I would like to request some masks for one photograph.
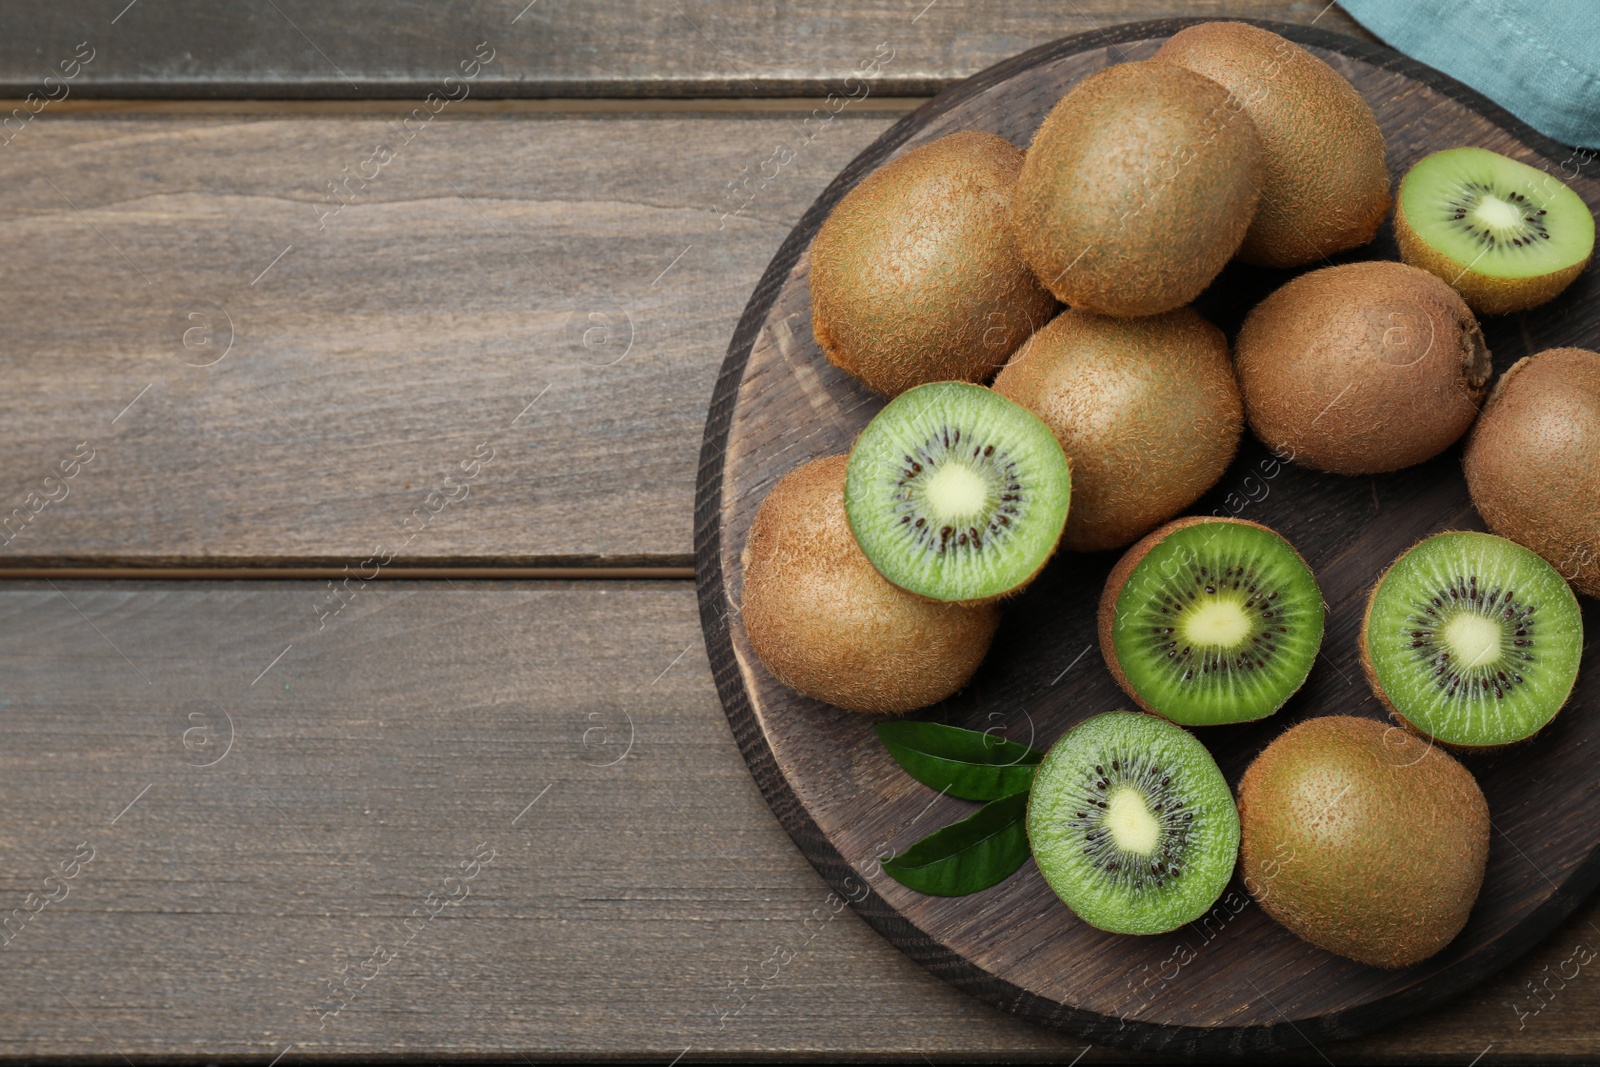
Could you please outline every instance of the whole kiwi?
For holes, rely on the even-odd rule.
[[[1600,353],[1576,348],[1558,348],[1519,360],[1502,376],[1485,405],[1466,447],[1464,469],[1473,502],[1491,530],[1543,555],[1580,593],[1600,598]]]
[[[1186,28],[1167,40],[1153,60],[1173,63],[1215,81],[1232,93],[1252,120],[1260,138],[1264,173],[1260,204],[1237,255],[1242,261],[1266,267],[1294,267],[1371,242],[1392,203],[1383,135],[1370,106],[1344,77],[1300,46],[1268,30],[1237,22],[1208,22]]]
[[[1263,173],[1260,144],[1252,121],[1217,83],[1169,63],[1133,62],[1113,66],[1084,79],[1056,104],[1036,133],[1024,163],[1013,202],[1012,216],[1022,255],[1054,295],[1076,308],[1123,317],[1157,314],[1189,303],[1207,286],[1238,249],[1255,213]]]
[[[1369,474],[1395,470],[1428,460],[1458,440],[1473,423],[1491,371],[1489,352],[1476,319],[1459,294],[1433,275],[1398,262],[1372,261],[1329,267],[1296,277],[1263,300],[1246,318],[1235,344],[1235,363],[1249,425],[1272,450],[1315,468],[1341,474]]]
[[[1020,259],[1008,221],[1012,196],[1024,154],[1004,139],[986,132],[962,131],[913,149],[872,173],[835,205],[820,229],[810,252],[809,278],[814,336],[827,359],[875,391],[892,396],[925,382],[951,380],[986,383],[1029,334],[1052,316],[1056,303]]]
[[[804,694],[848,710],[881,714],[902,713],[943,700],[964,686],[986,654],[1000,618],[993,603],[971,606],[936,602],[908,593],[883,578],[859,549],[848,523],[844,503],[846,455],[816,459],[790,472],[776,484],[760,507],[742,552],[743,586],[741,613],[751,648],[778,680]]]
[[[1098,551],[1126,545],[1190,505],[1216,482],[1233,458],[1243,427],[1242,406],[1224,334],[1188,307],[1158,315],[1132,319],[1103,316],[1073,309],[1064,311],[1027,341],[995,379],[993,390],[1032,410],[1051,428],[1068,458],[1072,474],[1073,502],[1061,544],[1077,551]]]
[[[1241,871],[1246,887],[1271,917],[1311,944],[1372,966],[1395,969],[1418,963],[1443,949],[1462,929],[1482,887],[1490,829],[1487,803],[1472,774],[1444,751],[1394,725],[1345,715],[1306,720],[1278,737],[1251,764],[1240,783]]]

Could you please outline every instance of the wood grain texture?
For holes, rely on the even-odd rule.
[[[1069,1044],[940,989],[846,912],[833,918],[822,886],[769,817],[717,710],[687,584],[377,583],[319,633],[311,616],[322,583],[28,583],[0,585],[0,722],[0,901],[8,915],[86,840],[95,852],[62,901],[44,907],[0,951],[0,1055],[275,1055],[279,1052],[557,1054],[630,1052],[670,1060],[685,1049],[850,1048],[889,1050],[975,1040],[1025,1049],[1067,1049]],[[483,842],[498,851],[464,898],[407,936],[395,928],[432,893],[459,895],[460,864]],[[379,943],[398,951],[336,1016],[326,985],[360,969]],[[730,992],[780,949],[795,951],[772,982],[737,1016]],[[890,1019],[860,990],[905,1000]]]
[[[1600,655],[1592,646],[1570,709],[1535,742],[1502,755],[1469,759],[1489,799],[1496,828],[1483,895],[1464,933],[1438,957],[1407,971],[1378,972],[1332,956],[1295,939],[1260,913],[1236,881],[1220,912],[1171,936],[1137,939],[1102,934],[1073,919],[1030,865],[991,892],[953,900],[920,896],[877,873],[859,910],[889,939],[953,983],[1002,1007],[1102,1042],[1149,1049],[1264,1050],[1351,1036],[1442,1000],[1503,966],[1566,916],[1600,879],[1600,807],[1589,750],[1600,736]],[[740,550],[755,508],[776,478],[808,458],[842,452],[882,403],[822,359],[811,337],[805,249],[829,206],[860,177],[900,151],[958,129],[979,127],[1023,144],[1065,87],[1109,63],[1148,56],[1172,28],[1154,25],[1120,31],[1109,46],[1098,36],[1077,37],[988,73],[910,115],[841,176],[786,242],[746,313],[712,406],[698,509],[702,612],[721,691],[737,737],[776,813],[828,881],[845,892],[886,856],[972,807],[918,786],[896,768],[864,718],[825,707],[778,685],[751,655],[737,619]],[[1331,613],[1322,658],[1303,691],[1273,720],[1203,732],[1229,781],[1236,783],[1252,755],[1291,722],[1320,713],[1381,714],[1357,667],[1355,638],[1371,581],[1408,545],[1434,530],[1479,526],[1467,497],[1457,451],[1397,475],[1350,480],[1276,462],[1252,440],[1197,513],[1243,514],[1283,532],[1317,571]],[[927,712],[930,718],[982,729],[1003,725],[1011,738],[1044,747],[1087,716],[1127,705],[1094,651],[1094,609],[1115,554],[1058,557],[1029,591],[1009,604],[993,650],[967,691]],[[1459,86],[1383,50],[1284,27],[1350,78],[1379,115],[1396,178],[1424,153],[1458,144],[1479,144],[1556,170],[1564,154]],[[1498,369],[1549,343],[1595,347],[1600,340],[1599,283],[1592,272],[1542,312],[1485,323]],[[1228,331],[1284,274],[1230,267],[1197,304]],[[1600,205],[1600,184],[1584,176],[1572,183],[1592,208]],[[1395,258],[1385,234],[1377,245],[1344,258]],[[1600,615],[1587,603],[1589,627],[1600,626]]]
[[[1005,58],[1067,34],[1134,20],[1180,16],[1278,18],[1347,33],[1363,33],[1342,11],[1323,0],[1081,0],[1063,5],[1040,0],[926,0],[751,5],[733,0],[587,3],[574,0],[466,0],[445,5],[418,0],[352,0],[334,5],[305,0],[244,0],[240,3],[191,5],[63,0],[42,8],[17,0],[0,3],[0,94],[22,98],[86,41],[97,51],[69,88],[79,95],[183,97],[424,97],[484,41],[497,53],[474,92],[487,97],[820,95],[837,87],[884,41],[896,50],[882,88],[897,94],[929,94]]]
[[[385,544],[393,566],[689,566],[693,480],[704,414],[723,352],[754,281],[806,204],[892,120],[870,100],[820,120],[789,102],[768,113],[516,114],[447,109],[406,143],[396,113],[245,115],[45,113],[0,150],[0,223],[7,233],[0,288],[26,296],[27,313],[9,316],[0,361],[0,566],[359,566]],[[71,480],[44,484],[82,443],[94,454]],[[371,181],[327,189],[350,173],[372,173],[381,144],[396,152]],[[763,165],[781,142],[795,150],[779,172]],[[468,478],[480,444],[494,455]]]
[[[307,607],[325,593],[321,583],[58,582],[0,583],[0,916],[57,887],[43,881],[87,841],[95,857],[0,950],[0,1057],[220,1057],[407,1053],[540,1061],[581,1055],[652,1060],[849,1055],[913,1062],[982,1057],[1067,1063],[1084,1043],[993,1010],[916,966],[834,898],[773,820],[726,729],[686,583],[376,583],[319,633]],[[1432,1015],[1349,1044],[1320,1045],[1334,1062],[1467,1062],[1493,1044],[1484,1064],[1509,1058],[1594,1060],[1600,989],[1590,967],[1563,984],[1575,943],[1600,944],[1589,905],[1506,974]],[[432,894],[460,894],[443,880],[482,842],[497,850],[459,905],[448,906],[401,948],[394,929]],[[398,953],[333,1017],[327,987],[348,965],[357,976],[379,943]],[[1535,1003],[1525,984],[1549,981],[1545,1009],[1524,1019]],[[1128,1054],[1094,1049],[1080,1063],[1126,1061]]]
[[[837,902],[783,836],[728,737],[684,586],[359,582],[333,590],[318,583],[0,583],[0,916],[21,907],[83,840],[96,857],[0,954],[0,1056],[271,1058],[309,1053],[490,1057],[497,1060],[852,1057],[1070,1062],[1083,1044],[993,1011],[910,963]],[[366,158],[396,114],[225,117],[63,116],[91,95],[355,96],[316,49],[355,67],[362,95],[419,99],[511,13],[496,6],[283,2],[274,5],[24,4],[0,2],[0,92],[22,97],[85,37],[104,47],[71,92],[0,150],[8,185],[6,280],[27,311],[7,318],[3,519],[85,438],[97,456],[0,554],[3,564],[344,565],[404,521],[477,440],[462,416],[494,416],[532,378],[573,405],[522,438],[387,567],[688,562],[685,501],[714,366],[750,284],[816,191],[891,120],[859,108],[839,118],[724,231],[729,185],[751,177],[812,106],[777,117],[565,113],[517,134],[460,128],[431,156],[428,141],[472,109],[454,104],[329,226],[350,244],[317,251],[286,292],[260,296],[319,237],[313,210],[328,182]],[[939,4],[764,10],[713,3],[605,11],[541,0],[539,32],[507,39],[474,95],[685,96],[828,91],[902,25],[915,30],[874,93],[929,92],[1011,53],[1078,28],[1170,13],[1316,18],[1320,2]],[[1288,1061],[1592,1060],[1600,998],[1589,968],[1568,982],[1575,943],[1600,944],[1591,905],[1501,977],[1417,1020]],[[355,970],[482,840],[502,847],[461,906],[447,908],[320,1030],[328,981]],[[616,364],[566,333],[567,315],[623,308],[652,344]],[[190,312],[245,308],[240,344],[208,374],[181,342]],[[621,305],[590,298],[651,277],[687,244],[695,250]],[[552,451],[579,467],[545,495]],[[352,602],[318,632],[317,613],[340,594]],[[528,285],[532,248],[557,286]],[[606,379],[648,351],[650,374]],[[607,768],[631,715],[636,746]],[[268,426],[259,393],[296,418]],[[222,379],[244,351],[257,378]],[[1127,1054],[1094,1048],[1079,1063],[1128,1061]],[[236,747],[213,760],[231,715]],[[1335,7],[1317,25],[1353,27]],[[503,185],[480,200],[480,171]]]

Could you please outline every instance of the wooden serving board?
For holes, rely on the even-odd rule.
[[[1600,882],[1600,791],[1594,757],[1600,734],[1600,655],[1591,643],[1573,702],[1536,740],[1506,753],[1467,759],[1488,797],[1494,828],[1485,886],[1465,931],[1443,953],[1409,970],[1381,971],[1333,956],[1297,939],[1265,916],[1235,879],[1210,918],[1167,935],[1140,938],[1102,933],[1081,923],[1054,897],[1031,861],[998,887],[956,900],[923,896],[890,881],[872,862],[969,813],[976,805],[937,794],[905,775],[877,742],[871,718],[833,709],[778,685],[751,653],[740,622],[740,552],[757,507],[777,478],[811,458],[845,451],[882,402],[824,360],[811,335],[806,250],[827,212],[858,180],[904,150],[960,129],[988,129],[1024,147],[1051,106],[1078,80],[1113,63],[1146,58],[1187,20],[1135,24],[1065,39],[982,72],[906,117],[851,163],[802,219],[759,282],[733,340],[711,406],[702,456],[696,513],[699,601],[713,669],[733,732],[774,813],[825,879],[891,942],[950,983],[1005,1010],[1106,1044],[1187,1051],[1266,1050],[1351,1036],[1430,1006],[1472,985],[1532,946]],[[1307,717],[1337,713],[1382,717],[1357,664],[1357,637],[1366,592],[1383,568],[1412,542],[1439,530],[1482,527],[1468,499],[1456,448],[1428,464],[1386,476],[1347,479],[1276,462],[1248,435],[1236,463],[1193,512],[1235,514],[1275,527],[1297,546],[1318,574],[1330,610],[1323,653],[1306,686],[1280,713],[1261,723],[1208,729],[1200,735],[1235,786],[1251,758],[1283,729]],[[992,652],[966,690],[920,717],[999,733],[1042,749],[1083,718],[1129,705],[1106,671],[1094,637],[1094,607],[1116,554],[1060,554],[1027,592],[1007,604]],[[1386,134],[1393,179],[1430,151],[1463,144],[1491,148],[1563,176],[1593,208],[1600,206],[1600,183],[1569,154],[1468,89],[1387,49],[1310,29],[1262,23],[1328,60],[1370,101]],[[1483,322],[1498,372],[1529,353],[1562,344],[1600,349],[1600,273],[1590,269],[1556,302],[1532,313]],[[1233,266],[1196,305],[1232,336],[1245,312],[1289,274]],[[1398,258],[1387,224],[1375,245],[1340,259]],[[1600,634],[1600,609],[1585,601],[1586,624]]]

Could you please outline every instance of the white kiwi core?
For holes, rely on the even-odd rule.
[[[1490,665],[1499,659],[1502,651],[1503,631],[1496,621],[1471,612],[1461,612],[1443,626],[1442,637],[1460,669]]]
[[[1239,647],[1250,634],[1251,622],[1242,605],[1234,599],[1213,598],[1198,604],[1185,616],[1181,625],[1185,639],[1196,646],[1231,648]]]
[[[991,484],[981,473],[962,463],[947,463],[932,473],[923,489],[924,498],[933,511],[943,517],[957,521],[984,514],[991,503]]]
[[[1502,231],[1517,230],[1525,219],[1522,210],[1515,205],[1492,194],[1485,194],[1480,202],[1473,210],[1474,219],[1487,228]]]
[[[1147,856],[1154,851],[1160,837],[1160,826],[1139,791],[1129,786],[1115,791],[1109,796],[1105,813],[1105,823],[1116,846],[1123,851]]]

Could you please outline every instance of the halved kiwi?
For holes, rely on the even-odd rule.
[[[1171,931],[1200,917],[1213,905],[1232,876],[1238,853],[1241,826],[1229,786],[1206,748],[1183,729],[1153,716],[1115,711],[1093,717],[1075,727],[1053,745],[1035,772],[1027,813],[1027,834],[1039,871],[1059,898],[1089,925],[1114,933],[1155,934]]]
[[[1371,594],[1361,633],[1362,663],[1372,689],[1389,710],[1417,731],[1452,746],[1488,748],[1527,739],[1547,724],[1564,705],[1575,683],[1583,648],[1583,625],[1577,599],[1560,574],[1536,553],[1502,537],[1478,532],[1445,532],[1426,539],[1403,554],[1383,575]]]
[[[1435,152],[1416,163],[1401,181],[1394,228],[1403,261],[1431,272],[1456,288],[1476,312],[1494,314],[1526,309],[1552,300],[1589,264],[1595,240],[1595,219],[1583,200],[1562,182],[1545,172],[1486,149],[1466,147]]]
[[[851,452],[846,475],[845,505],[850,525],[863,552],[883,576],[900,587],[932,599],[948,601],[987,600],[1017,590],[1031,580],[1055,550],[1067,518],[1071,481],[1067,460],[1050,428],[1030,411],[984,387],[958,382],[939,382],[912,388],[888,404],[860,434]]]
[[[1275,713],[1304,683],[1321,647],[1325,615],[1322,596],[1310,568],[1287,541],[1269,528],[1238,519],[1184,518],[1158,529],[1130,549],[1113,571],[1104,590],[1099,611],[1099,636],[1105,660],[1119,685],[1144,709],[1185,725],[1213,725],[1253,720]]]

